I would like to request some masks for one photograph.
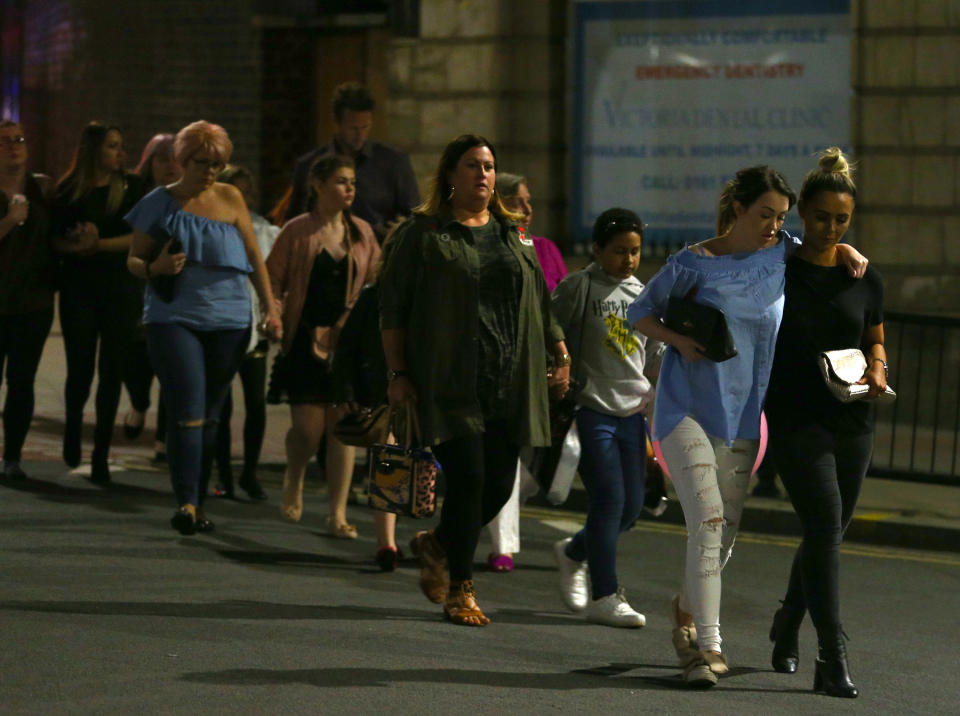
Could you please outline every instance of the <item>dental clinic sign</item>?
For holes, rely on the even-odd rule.
[[[812,153],[834,144],[849,150],[850,60],[849,0],[642,0],[604,1],[574,0],[574,15],[572,224],[578,241],[588,242],[593,221],[605,208],[620,206],[636,210],[648,225],[647,243],[674,247],[713,236],[717,201],[723,183],[741,167],[764,163],[781,170],[796,190],[816,161]]]

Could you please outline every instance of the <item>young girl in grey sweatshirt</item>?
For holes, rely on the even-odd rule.
[[[617,207],[601,214],[593,227],[593,264],[565,278],[553,292],[553,309],[564,330],[573,361],[572,376],[581,387],[576,398],[580,408],[575,419],[582,450],[580,474],[590,500],[586,522],[581,532],[555,544],[563,601],[572,611],[584,611],[588,621],[619,627],[643,627],[646,618],[629,605],[616,577],[616,547],[619,534],[637,520],[643,505],[646,456],[646,424],[644,412],[652,404],[654,389],[644,370],[662,352],[661,344],[652,344],[628,324],[625,312],[644,286],[634,275],[639,263],[642,239],[642,224],[636,213]]]

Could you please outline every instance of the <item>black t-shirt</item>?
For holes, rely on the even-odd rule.
[[[779,332],[766,404],[766,412],[774,428],[788,428],[817,423],[835,432],[860,434],[872,431],[871,404],[863,401],[841,404],[828,391],[818,366],[818,354],[825,351],[862,347],[863,331],[883,322],[883,283],[879,272],[869,266],[862,280],[851,277],[845,267],[824,267],[793,257],[787,262],[784,313]]]
[[[0,242],[0,315],[20,314],[47,309],[52,306],[55,286],[56,259],[51,242],[50,228],[51,224],[50,208],[39,184],[32,175],[26,175],[24,194],[29,202],[28,216],[23,225],[14,227]],[[0,218],[5,217],[9,209],[9,198],[0,191]]]
[[[111,186],[95,187],[78,199],[72,199],[73,185],[70,180],[58,187],[54,199],[54,236],[63,236],[78,223],[90,222],[96,225],[101,239],[113,238],[131,233],[132,229],[123,218],[144,195],[144,185],[142,179],[132,174],[126,174],[124,178],[125,188],[119,207],[113,212],[107,212],[107,201]],[[101,252],[87,256],[65,255],[65,280],[70,278],[70,271],[86,272],[92,268],[115,272],[126,280],[129,273],[126,269],[127,252]]]
[[[509,408],[516,360],[520,297],[522,286],[522,273],[516,258],[507,245],[499,221],[491,216],[490,221],[483,227],[470,227],[479,259],[479,278],[478,285],[479,311],[478,376],[477,391],[484,417],[488,419],[506,418]]]

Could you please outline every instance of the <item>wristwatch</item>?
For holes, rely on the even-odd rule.
[[[402,369],[400,370],[388,370],[387,375],[388,381],[392,381],[399,377],[409,377],[410,373],[409,370]]]
[[[570,355],[567,353],[563,353],[555,356],[556,367],[563,367],[571,365],[572,360]]]
[[[887,362],[881,358],[877,357],[871,357],[871,363],[874,361],[878,361],[882,363],[886,378],[889,374]]]

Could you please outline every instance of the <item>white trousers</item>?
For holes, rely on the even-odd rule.
[[[514,554],[520,551],[519,519],[521,503],[538,490],[537,484],[521,460],[518,460],[516,475],[511,495],[497,516],[487,524],[492,546],[492,553],[497,554]]]
[[[693,616],[697,631],[699,648],[703,651],[720,651],[719,615],[721,596],[721,571],[731,555],[747,492],[751,472],[759,447],[759,440],[737,439],[728,447],[721,439],[709,436],[695,420],[687,416],[670,434],[661,440],[661,450],[684,514],[687,532],[684,598],[679,606]]]

